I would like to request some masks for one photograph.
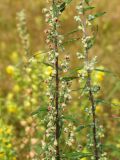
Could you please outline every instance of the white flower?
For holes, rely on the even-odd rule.
[[[54,145],[55,146],[57,146],[57,140],[55,138]]]
[[[44,13],[48,12],[48,9],[47,8],[43,8],[42,11]]]
[[[75,16],[74,19],[77,21],[81,21],[80,17],[79,16]]]

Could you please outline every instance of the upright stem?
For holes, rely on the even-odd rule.
[[[95,160],[99,160],[98,150],[97,145],[97,140],[96,125],[96,115],[95,110],[94,97],[92,92],[91,83],[91,74],[89,70],[88,71],[88,82],[89,94],[89,98],[91,103],[92,109],[92,114],[93,128],[93,134],[94,148],[94,152]]]
[[[56,127],[56,136],[55,134],[57,143],[56,148],[56,160],[60,160],[59,145],[59,128],[60,130],[59,123],[59,68],[58,70],[59,66],[58,67],[59,63],[59,60],[58,55],[55,60],[55,65],[56,75],[55,80],[56,86],[55,91],[56,89],[55,96],[55,101],[56,115],[56,125],[55,123]],[[58,52],[58,42],[57,37],[55,34],[54,41],[54,49],[55,53]],[[54,27],[54,28],[55,33],[57,29],[56,24],[55,22]],[[55,0],[53,0],[53,8],[56,4],[55,3]],[[53,15],[56,16],[56,14]]]
[[[91,103],[92,109],[92,115],[93,129],[93,136],[94,148],[94,152],[95,160],[99,160],[99,157],[97,145],[97,133],[96,120],[95,105],[94,100],[94,96],[92,92],[91,77],[91,72],[88,68],[87,73],[88,78],[87,82],[87,85],[89,89],[89,99]],[[87,35],[86,26],[86,17],[83,21],[84,31],[83,30],[83,35],[86,39]],[[88,66],[89,64],[88,51],[89,50],[85,49],[86,55],[85,60],[87,64]]]

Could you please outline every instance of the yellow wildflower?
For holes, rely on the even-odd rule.
[[[119,143],[115,146],[118,148],[120,148],[120,143]]]
[[[9,143],[7,146],[7,148],[11,148],[12,146],[13,145]]]
[[[3,143],[6,143],[7,141],[4,137],[2,140]]]
[[[48,76],[52,74],[53,72],[53,68],[50,66],[48,66],[45,72],[46,75]]]
[[[100,113],[104,110],[103,109],[102,105],[97,105],[96,108],[96,113]]]
[[[112,99],[112,103],[116,105],[120,105],[120,101],[116,98],[113,98],[115,99]]]
[[[10,56],[10,58],[14,63],[18,62],[18,53],[15,51],[13,51]]]
[[[13,93],[8,93],[7,98],[9,100],[11,100],[13,97],[14,96]]]
[[[0,158],[4,158],[4,152],[0,152]]]
[[[88,152],[87,148],[84,148],[83,151],[83,153],[88,153]],[[89,160],[85,157],[83,158],[80,159],[82,160]]]
[[[80,160],[87,160],[86,156],[85,158],[80,158]]]
[[[0,129],[0,134],[4,133],[3,132],[3,129],[1,127]]]
[[[17,111],[17,106],[13,104],[13,105],[8,106],[8,108],[7,108],[9,113],[16,113]]]
[[[11,128],[8,128],[6,131],[7,134],[11,134],[12,131]]]
[[[6,70],[7,74],[12,75],[13,75],[15,70],[13,66],[12,65],[8,65],[6,68]]]
[[[14,84],[13,91],[17,93],[21,90],[20,89],[19,85],[16,84],[15,86]]]
[[[98,72],[96,75],[96,80],[100,82],[103,81],[105,73],[103,72]]]

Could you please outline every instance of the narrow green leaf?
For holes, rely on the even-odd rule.
[[[83,12],[94,9],[96,7],[91,6],[87,6],[83,8]]]
[[[103,72],[112,73],[111,71],[103,69],[96,68],[95,71]]]
[[[71,153],[71,152],[66,154],[62,157],[65,158],[69,158],[71,160],[72,159],[73,160],[77,158],[82,158],[91,156],[92,154],[88,152],[89,153],[77,152],[73,152]]]
[[[86,127],[91,127],[91,125],[89,124],[87,125],[80,125],[76,130],[76,132],[78,132],[82,130],[83,129],[88,128]]]
[[[76,130],[76,132],[78,132],[85,128],[87,126],[83,125],[80,125]]]
[[[85,0],[86,4],[90,5],[88,4],[93,0]]]
[[[95,17],[99,17],[104,15],[105,13],[106,15],[106,12],[103,12],[95,14]]]
[[[88,17],[89,22],[90,21],[94,20],[94,19],[104,15],[106,12],[100,12],[102,13],[98,13],[94,15],[89,15]]]
[[[46,112],[47,110],[47,108],[45,107],[40,107],[40,108],[30,114],[33,116],[40,113],[41,112]]]
[[[69,32],[63,36],[67,36],[70,35],[79,31],[79,29],[75,29],[73,30],[70,32]]]
[[[75,42],[81,38],[79,37],[77,38],[73,38],[69,40],[64,42],[62,45],[66,45],[70,43]]]
[[[69,116],[65,116],[63,117],[65,120],[69,120],[74,123],[77,123],[78,121],[70,115]]]
[[[61,5],[60,4],[59,11],[62,12],[65,10],[67,4],[68,6],[69,2],[70,4],[72,0],[65,0]]]
[[[69,81],[79,78],[75,76],[76,77],[64,77],[61,79],[65,81]]]

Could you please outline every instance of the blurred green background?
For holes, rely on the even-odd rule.
[[[16,17],[16,13],[23,9],[25,9],[27,17],[27,24],[30,35],[31,51],[31,55],[38,51],[42,51],[46,50],[45,41],[45,36],[43,32],[46,27],[42,10],[46,5],[44,0],[0,0],[0,97],[0,101],[1,119],[3,119],[1,122],[0,128],[7,128],[12,127],[10,134],[13,136],[8,139],[9,143],[14,146],[14,150],[18,150],[18,145],[23,143],[20,141],[24,136],[24,132],[21,124],[26,118],[25,122],[29,124],[29,121],[35,123],[24,113],[20,112],[27,112],[31,109],[18,111],[15,108],[10,110],[6,110],[6,102],[12,100],[12,105],[18,105],[19,96],[22,92],[15,80],[11,75],[12,70],[9,75],[8,66],[12,66],[14,67],[18,65],[23,57],[24,53],[20,41],[16,27],[17,22]],[[120,4],[119,0],[111,0],[113,1],[105,0],[101,1],[97,0],[94,0],[93,6],[96,6],[96,11],[107,11],[106,15],[101,18],[97,19],[98,29],[98,33],[97,37],[96,44],[92,50],[92,55],[98,55],[98,65],[102,66],[106,69],[111,71],[113,73],[106,73],[102,82],[102,89],[101,93],[103,98],[107,100],[108,103],[103,105],[97,111],[98,116],[105,129],[105,139],[104,143],[106,144],[107,148],[108,155],[110,160],[120,160],[120,95],[120,43]],[[75,27],[73,16],[76,13],[74,5],[80,1],[76,0],[66,9],[64,14],[61,18],[61,22],[63,26],[62,33],[64,34],[74,29]],[[24,148],[22,151],[23,155],[13,156],[17,153],[13,153],[11,146],[7,149],[3,146],[4,150],[9,150],[8,151],[13,159],[12,160],[18,159],[22,159],[27,151]],[[77,65],[77,60],[75,63],[75,54],[78,47],[78,43],[74,43],[71,48],[68,44],[68,48],[71,52],[71,56],[73,57],[72,65],[76,63]],[[0,130],[0,142],[3,138],[2,131]],[[73,104],[76,105],[76,100],[74,100]],[[112,107],[111,103],[116,105]],[[14,142],[18,139],[17,144]],[[17,133],[21,131],[23,133]],[[1,156],[3,154],[0,152]],[[18,97],[16,98],[17,93]]]

